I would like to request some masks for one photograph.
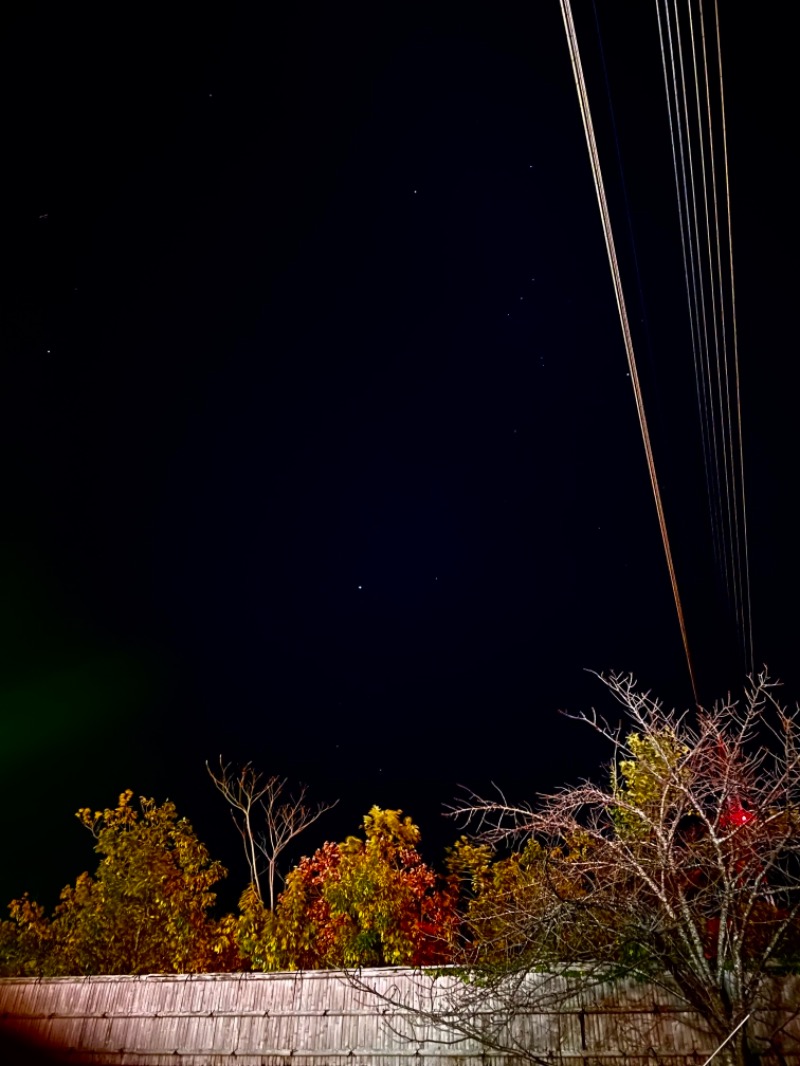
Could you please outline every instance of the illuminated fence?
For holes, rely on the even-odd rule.
[[[530,981],[550,981],[553,1007],[545,1008],[541,994],[531,995],[532,1007],[505,1013],[498,1029],[499,1011],[489,998],[474,1000],[471,1025],[490,1027],[504,1048],[487,1048],[477,1037],[456,1033],[442,1021],[463,987],[453,975],[434,976],[403,969],[364,970],[359,979],[328,971],[269,974],[175,975],[0,979],[0,1024],[45,1041],[84,1062],[161,1066],[327,1066],[346,1062],[358,1066],[503,1066],[532,1062],[611,1066],[663,1063],[673,1066],[700,1066],[718,1046],[698,1017],[678,996],[644,983],[619,982],[585,989],[566,999],[554,983],[565,979],[534,977]],[[771,982],[768,1011],[755,1021],[755,1032],[779,1034],[764,1044],[763,1066],[800,1066],[800,977],[786,977]]]

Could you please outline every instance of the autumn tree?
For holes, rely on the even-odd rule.
[[[117,807],[93,812],[87,808],[76,812],[80,823],[92,834],[100,861],[94,876],[85,872],[63,889],[52,916],[46,916],[43,908],[26,895],[10,904],[11,920],[0,924],[0,965],[5,974],[47,975],[168,972],[198,972],[235,968],[240,961],[230,921],[216,922],[209,912],[216,899],[212,887],[227,874],[222,864],[212,860],[187,819],[179,818],[174,804],[141,797],[138,808],[132,802],[132,791],[121,793]]]
[[[585,838],[574,837],[567,843],[548,849],[534,838],[526,839],[518,850],[498,854],[488,844],[475,842],[463,835],[448,854],[447,865],[452,898],[457,902],[457,946],[452,958],[462,967],[502,968],[518,966],[521,960],[534,957],[540,967],[546,960],[555,965],[567,958],[572,962],[594,958],[599,939],[608,940],[615,935],[608,921],[589,935],[572,907],[571,921],[564,923],[557,942],[549,933],[554,919],[553,896],[563,900],[565,909],[586,895],[581,870],[589,843]],[[533,923],[532,916],[542,916],[549,911],[550,921]]]
[[[432,869],[423,862],[417,849],[420,838],[419,828],[399,811],[373,807],[363,820],[363,837],[351,836],[341,843],[326,843],[289,873],[273,913],[243,907],[242,949],[251,954],[254,969],[319,969],[392,964],[421,965],[449,959],[455,916],[451,895]]]
[[[241,838],[250,875],[251,888],[247,890],[244,899],[245,907],[267,904],[270,910],[274,908],[280,858],[292,842],[338,802],[313,804],[308,801],[308,788],[302,784],[294,793],[290,793],[287,779],[274,775],[266,777],[248,762],[238,769],[224,763],[220,755],[219,771],[213,771],[207,761],[206,768],[213,783],[230,807],[232,819]],[[266,880],[266,900],[261,880]]]
[[[509,1020],[516,1012],[555,1012],[582,989],[625,978],[645,979],[670,989],[695,1011],[720,1050],[717,1060],[743,1066],[760,1053],[780,1051],[787,1016],[773,1010],[774,974],[800,960],[800,734],[799,716],[778,703],[775,684],[763,673],[749,683],[743,702],[724,701],[708,711],[674,713],[637,687],[632,677],[613,675],[603,680],[624,711],[622,725],[610,725],[594,713],[573,716],[610,745],[613,758],[599,785],[588,780],[526,805],[468,793],[451,811],[474,831],[450,859],[467,879],[465,941],[456,956],[463,976],[436,1022],[446,1017],[455,1039],[467,1035],[536,1063],[546,1059],[520,1046],[509,1046]],[[483,1008],[489,996],[495,1007],[489,1020]]]

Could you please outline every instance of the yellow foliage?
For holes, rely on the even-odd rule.
[[[118,807],[98,812],[82,807],[75,816],[93,834],[100,859],[94,877],[86,871],[63,889],[53,915],[47,919],[42,908],[25,896],[11,904],[11,921],[0,925],[0,971],[50,975],[69,974],[168,972],[198,972],[221,969],[241,961],[232,939],[229,922],[216,923],[209,913],[216,897],[211,887],[228,873],[220,863],[212,860],[187,820],[179,817],[173,803],[160,804],[141,796],[138,809],[132,804],[133,792],[120,793]]]

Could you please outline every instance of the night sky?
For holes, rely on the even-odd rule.
[[[3,902],[27,889],[51,906],[60,887],[95,861],[73,811],[113,805],[122,789],[174,800],[215,854],[232,866],[232,901],[246,879],[226,810],[205,774],[204,761],[223,755],[307,783],[318,799],[342,799],[301,850],[352,832],[369,806],[401,807],[415,818],[433,859],[457,830],[440,816],[459,784],[499,783],[521,798],[594,771],[609,754],[557,712],[610,704],[591,670],[627,670],[673,705],[692,698],[644,457],[558,0],[479,5],[424,3],[264,5],[54,8],[32,2],[5,20],[0,55],[4,108],[2,451],[0,750]],[[713,559],[655,5],[604,0],[574,6],[701,699],[740,689],[746,669]],[[796,698],[799,573],[795,556],[795,197],[790,39],[767,12],[721,0],[736,275],[755,652]],[[644,302],[638,296],[627,218],[631,218]],[[598,22],[614,112],[610,119]]]

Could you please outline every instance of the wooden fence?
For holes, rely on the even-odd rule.
[[[511,1066],[534,1062],[582,1066],[635,1066],[662,1063],[672,1066],[701,1066],[717,1046],[697,1015],[677,996],[645,984],[620,982],[583,990],[568,1000],[554,994],[552,1010],[544,1008],[542,995],[530,995],[531,1008],[521,1007],[498,1023],[499,1011],[489,998],[477,1001],[473,1024],[489,1026],[498,1046],[492,1049],[476,1036],[455,1033],[443,1021],[460,986],[456,977],[389,968],[364,971],[358,980],[341,973],[322,971],[270,974],[174,975],[0,979],[0,1024],[40,1039],[81,1061],[132,1066],[356,1066]],[[769,1014],[756,1023],[763,1036],[778,1030],[770,1045],[764,1041],[763,1066],[800,1066],[800,978],[775,980]],[[531,980],[557,982],[563,978],[537,976]]]

